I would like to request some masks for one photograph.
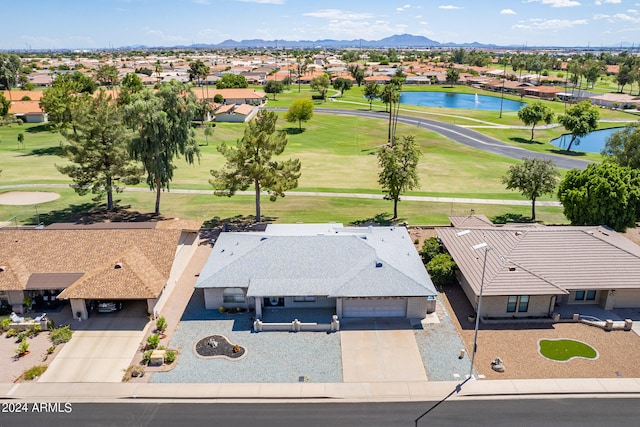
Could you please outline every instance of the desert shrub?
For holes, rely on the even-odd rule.
[[[36,378],[41,376],[47,369],[48,365],[37,365],[30,368],[24,372],[23,377],[25,380],[30,381]]]
[[[158,346],[160,342],[160,338],[158,334],[152,334],[154,335],[150,335],[147,339],[147,342],[146,349],[156,349]]]
[[[143,353],[142,362],[144,365],[149,364],[153,350],[148,350]]]
[[[6,338],[11,338],[17,336],[19,332],[18,331],[17,329],[11,328],[9,329],[8,329],[6,334]]]
[[[64,326],[56,328],[50,331],[50,339],[52,343],[56,345],[64,343],[69,341],[72,337],[73,332],[71,330],[69,325]]]
[[[165,359],[164,357],[165,363],[170,364],[174,362],[176,358],[176,354],[175,351],[171,350],[166,350],[165,355]]]
[[[47,350],[47,354],[51,354],[55,351],[56,347],[57,346],[50,346]]]
[[[159,317],[156,321],[156,330],[160,332],[164,332],[165,331],[167,327],[167,323],[165,318],[163,317]]]
[[[7,331],[10,329],[11,319],[9,318],[4,318],[0,323],[0,327],[3,331]]]
[[[23,355],[27,353],[30,345],[27,340],[24,336],[21,341],[20,341],[16,350],[15,351],[19,356]]]
[[[455,263],[449,254],[439,254],[434,257],[426,266],[428,272],[434,284],[441,286],[447,285],[451,283],[455,280]]]

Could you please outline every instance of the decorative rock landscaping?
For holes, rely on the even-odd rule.
[[[208,358],[222,357],[234,360],[240,359],[248,353],[245,348],[239,345],[230,343],[227,338],[221,335],[213,335],[200,339],[195,345],[195,351],[198,356]]]

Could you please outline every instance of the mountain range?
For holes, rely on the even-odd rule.
[[[229,39],[217,44],[195,44],[188,47],[195,48],[304,48],[313,48],[317,47],[330,48],[418,48],[446,46],[473,47],[495,47],[495,45],[480,44],[476,42],[463,44],[447,43],[444,44],[430,39],[426,37],[407,34],[389,36],[379,40],[366,40],[362,39],[344,40],[325,39],[319,40],[301,40],[297,41],[252,39],[238,41]]]

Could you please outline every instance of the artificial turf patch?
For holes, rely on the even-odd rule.
[[[569,339],[547,340],[542,338],[539,342],[539,351],[542,356],[555,361],[567,361],[573,358],[597,359],[599,353],[592,347],[582,342]]]

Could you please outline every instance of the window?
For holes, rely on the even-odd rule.
[[[314,296],[294,296],[293,299],[294,302],[314,302],[316,301],[316,297]]]
[[[507,307],[507,313],[522,312],[527,312],[528,310],[529,301],[530,297],[526,295],[521,296],[508,296]]]
[[[223,292],[223,301],[226,303],[243,303],[246,301],[243,289],[239,288],[226,288]]]
[[[576,301],[580,301],[585,299],[585,291],[583,290],[580,290],[576,291],[575,299]]]
[[[586,296],[586,300],[590,300],[592,301],[596,299],[596,295],[597,291],[595,290],[588,290]]]

